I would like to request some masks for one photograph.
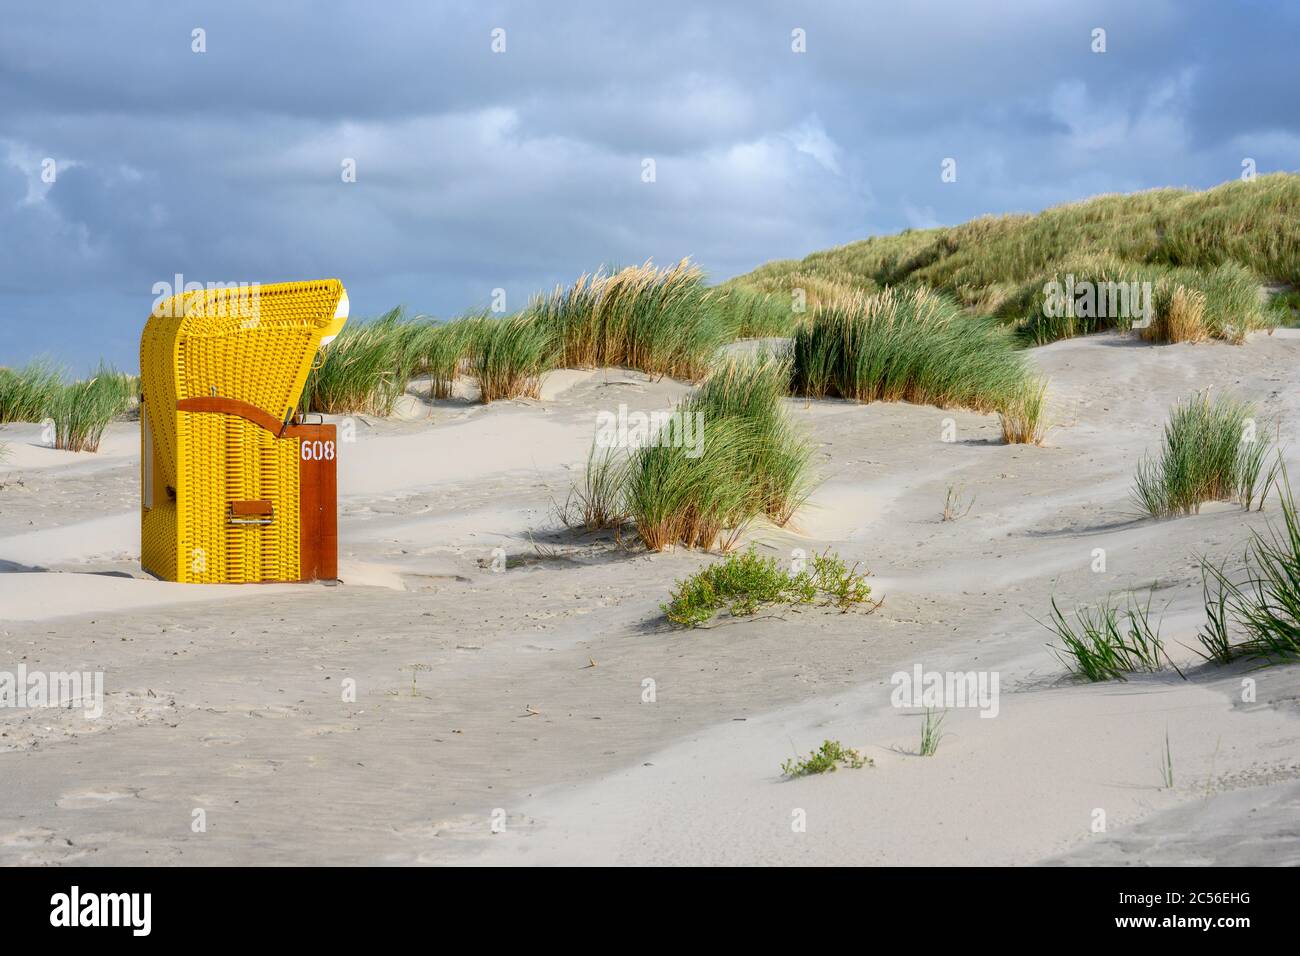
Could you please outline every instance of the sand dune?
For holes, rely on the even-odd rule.
[[[996,417],[918,406],[789,401],[790,416],[816,440],[822,484],[791,528],[753,527],[748,540],[784,560],[793,548],[832,548],[872,569],[884,606],[872,616],[816,608],[769,614],[688,633],[665,630],[658,608],[674,581],[714,558],[686,552],[651,555],[559,529],[554,512],[582,467],[599,409],[665,407],[688,387],[625,372],[565,373],[550,379],[542,401],[489,405],[418,401],[410,420],[360,421],[340,460],[342,586],[183,587],[145,579],[137,565],[135,426],[113,425],[101,458],[39,449],[29,425],[0,428],[16,452],[0,471],[23,480],[0,491],[0,665],[104,671],[105,717],[89,722],[78,711],[0,711],[0,862],[78,863],[657,863],[1300,862],[1300,848],[1288,815],[1300,776],[1300,671],[1200,668],[1188,650],[1201,617],[1197,554],[1231,558],[1270,516],[1223,507],[1163,523],[1136,519],[1127,495],[1136,457],[1156,442],[1171,402],[1208,385],[1254,400],[1283,425],[1293,475],[1300,460],[1299,333],[1282,331],[1235,348],[1218,342],[1153,348],[1110,335],[1064,341],[1029,353],[1050,377],[1058,424],[1044,448],[1000,445]],[[1170,675],[1089,687],[1067,683],[1038,623],[1054,593],[1065,605],[1150,585],[1187,682]],[[1002,689],[998,716],[950,710],[938,754],[918,758],[919,712],[891,706],[889,676],[918,664],[931,671],[997,671]],[[791,782],[780,778],[779,763],[828,737],[862,749],[876,766]],[[975,502],[959,521],[940,521],[946,489],[959,483]],[[1168,732],[1176,783],[1165,787],[1159,767]],[[208,832],[191,831],[193,809],[206,809]],[[511,556],[503,574],[490,569],[495,547]],[[957,442],[939,441],[945,418],[956,424]],[[1094,548],[1106,549],[1106,571],[1092,571]],[[1241,699],[1244,679],[1256,681],[1255,701]]]

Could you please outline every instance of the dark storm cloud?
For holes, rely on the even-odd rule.
[[[398,302],[444,316],[485,302],[499,286],[517,307],[530,293],[600,265],[694,256],[715,278],[876,232],[958,221],[987,212],[1034,209],[1098,192],[1172,185],[1206,186],[1236,176],[1246,155],[1263,171],[1300,166],[1295,11],[1263,3],[1004,2],[630,3],[119,3],[10,3],[0,33],[0,365],[46,350],[83,367],[101,354],[130,367],[153,284],[179,273],[197,281],[263,281],[337,274],[348,284],[357,314],[375,314]],[[958,182],[940,182],[940,162],[957,159]],[[191,30],[206,30],[207,53],[191,53]],[[1105,55],[1089,50],[1095,27],[1107,30]],[[507,53],[491,53],[490,33],[506,30]],[[794,28],[806,30],[807,53],[790,52]],[[357,161],[357,183],[341,182],[343,159]],[[58,161],[55,183],[40,180],[45,158]],[[645,157],[656,161],[656,183],[640,181]]]

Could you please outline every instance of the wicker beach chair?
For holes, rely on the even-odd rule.
[[[334,425],[303,423],[295,410],[317,350],[340,332],[348,314],[348,297],[340,281],[332,280],[188,291],[156,304],[141,338],[142,526],[142,567],[165,581],[215,583],[330,580],[337,576],[336,441]]]

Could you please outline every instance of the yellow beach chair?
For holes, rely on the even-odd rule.
[[[341,281],[331,280],[186,291],[155,304],[141,338],[142,566],[149,573],[169,581],[207,583],[333,580],[337,577],[336,440],[334,425],[305,424],[295,411],[317,350],[340,332],[348,315],[348,298]]]

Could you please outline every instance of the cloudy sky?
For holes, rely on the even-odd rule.
[[[0,366],[45,353],[81,372],[102,357],[134,371],[141,327],[159,281],[267,282],[337,276],[348,286],[355,316],[373,315],[395,305],[443,317],[488,304],[497,287],[515,309],[533,292],[599,266],[692,256],[718,281],[759,264],[883,232],[962,221],[982,213],[1032,210],[1088,195],[1166,185],[1205,187],[1239,176],[1246,156],[1263,172],[1300,169],[1300,3],[1241,0],[1125,0],[709,2],[406,2],[10,0],[0,7]],[[956,182],[940,179],[945,158],[956,159]],[[1105,29],[1105,53],[1092,52],[1096,28]],[[807,52],[791,49],[801,29]]]

